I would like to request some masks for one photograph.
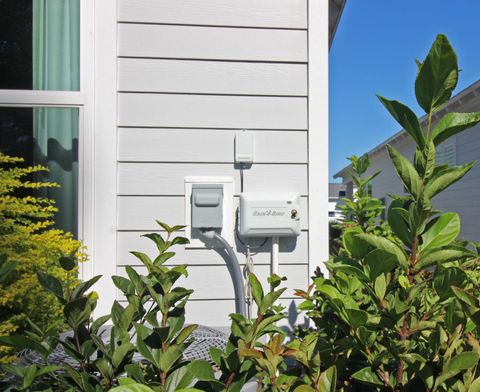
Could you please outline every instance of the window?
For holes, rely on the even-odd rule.
[[[85,108],[85,79],[82,64],[84,52],[81,44],[84,27],[82,26],[85,0],[0,0],[0,151],[6,154],[23,157],[27,164],[44,164],[51,171],[42,179],[59,183],[62,188],[50,190],[44,195],[54,199],[60,210],[55,219],[57,227],[78,235],[80,208],[79,188],[82,169],[79,165],[80,148],[83,131],[81,126]]]
[[[34,180],[54,182],[60,185],[60,188],[50,188],[36,191],[36,195],[54,199],[59,210],[55,217],[56,228],[76,233],[77,229],[78,193],[78,108],[32,107],[0,107],[0,151],[11,156],[19,156],[25,159],[25,165],[41,164],[49,168],[49,173],[40,173]]]
[[[329,211],[328,215],[330,216],[328,217],[334,217],[335,215],[335,211]]]
[[[339,197],[345,197],[346,195],[346,191],[344,190],[340,190],[339,193]]]
[[[436,147],[436,163],[441,164],[456,165],[456,138],[448,142],[448,144],[442,145]]]
[[[80,5],[79,0],[2,0],[0,6],[0,89],[43,90],[66,91],[78,91],[80,79]]]

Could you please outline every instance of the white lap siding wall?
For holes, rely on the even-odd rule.
[[[244,186],[247,191],[293,191],[302,194],[302,233],[298,239],[281,239],[279,273],[288,277],[288,289],[283,300],[287,305],[293,301],[293,288],[306,288],[309,274],[308,173],[309,168],[308,145],[308,0],[202,0],[118,0],[118,99],[117,274],[124,274],[124,265],[143,267],[128,251],[139,250],[154,256],[155,248],[141,234],[160,229],[155,223],[155,218],[171,224],[184,224],[184,180],[186,176],[232,176],[235,180],[235,200],[237,204],[240,191],[239,171],[234,168],[234,131],[246,128],[255,133],[255,164],[245,172]],[[189,264],[189,277],[181,283],[196,291],[187,310],[187,321],[211,325],[229,325],[228,314],[235,310],[235,296],[231,276],[223,258],[215,250],[177,248],[178,256],[171,262]],[[269,256],[270,244],[266,244],[254,258],[258,275],[265,281],[269,271]],[[240,263],[244,263],[243,246],[235,244]]]

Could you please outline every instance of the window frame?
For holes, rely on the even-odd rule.
[[[79,169],[78,176],[78,232],[74,233],[83,244],[89,249],[93,249],[93,192],[94,188],[93,179],[93,159],[94,155],[93,146],[93,113],[92,102],[94,66],[93,61],[93,33],[94,9],[93,0],[80,0],[80,48],[79,62],[80,76],[79,91],[32,90],[10,89],[0,89],[0,107],[22,107],[26,108],[45,107],[53,107],[76,108],[78,112],[78,136],[79,140],[78,149],[78,165]],[[80,269],[80,277],[84,278],[90,276],[92,266],[82,265]]]

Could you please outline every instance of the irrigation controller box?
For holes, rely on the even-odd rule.
[[[290,237],[300,235],[301,228],[300,223],[300,195],[296,193],[242,193],[240,196],[239,219],[239,234],[243,237]]]

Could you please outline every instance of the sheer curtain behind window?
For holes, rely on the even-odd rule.
[[[80,54],[80,7],[79,0],[33,0],[33,90],[42,90],[78,91],[80,82],[79,58]],[[44,195],[56,200],[59,211],[55,219],[58,228],[77,234],[78,166],[78,108],[34,108],[33,132],[35,149],[34,156],[35,163],[45,164],[51,170],[46,179],[62,185],[60,189],[51,189]]]

